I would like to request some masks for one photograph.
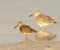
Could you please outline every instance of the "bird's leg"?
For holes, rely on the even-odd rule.
[[[41,27],[40,30],[43,30],[43,27]]]
[[[48,30],[46,29],[48,28],[44,27],[45,30]]]
[[[41,27],[41,30],[47,30],[47,28],[45,27]]]
[[[26,36],[26,41],[27,39],[27,34]]]
[[[42,28],[39,29],[42,30]]]

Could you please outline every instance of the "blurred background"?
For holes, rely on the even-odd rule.
[[[17,21],[21,21],[27,25],[28,25],[37,30],[40,31],[40,30],[39,26],[35,23],[33,15],[30,19],[28,16],[34,12],[36,10],[40,10],[41,12],[42,13],[47,15],[50,16],[57,21],[57,24],[53,25],[52,25],[48,27],[47,28],[48,31],[52,32],[52,33],[57,35],[57,38],[54,40],[59,41],[60,41],[60,21],[59,23],[60,19],[60,0],[0,0],[0,44],[5,43],[16,43],[22,41],[23,38],[24,40],[24,36],[20,34],[19,30],[17,27],[14,31],[13,27],[19,22]],[[29,37],[32,39],[33,37],[33,35]]]

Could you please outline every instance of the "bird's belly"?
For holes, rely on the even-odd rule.
[[[40,22],[37,21],[37,24],[41,27],[48,26],[50,24],[46,23]]]
[[[26,32],[22,33],[22,35],[27,36],[25,35],[29,36],[33,33],[24,33]]]
[[[50,24],[45,21],[44,21],[41,19],[35,18],[35,20],[38,26],[43,27],[50,25]]]

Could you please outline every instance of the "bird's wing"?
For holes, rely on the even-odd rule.
[[[25,25],[21,27],[21,30],[27,32],[27,33],[38,32],[30,27],[30,26]]]
[[[53,18],[49,17],[51,16],[43,15],[48,22],[51,23],[56,23],[56,22]]]
[[[51,23],[56,22],[56,21],[49,16],[42,14],[38,16],[38,20],[45,22]]]

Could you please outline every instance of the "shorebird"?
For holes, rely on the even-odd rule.
[[[30,34],[38,32],[30,27],[30,26],[23,24],[23,22],[19,21],[18,23],[14,28],[14,29],[18,26],[20,31],[26,38],[27,41],[27,36],[32,35]]]
[[[42,14],[41,13],[39,10],[36,10],[33,14],[28,17],[34,16],[35,18],[35,20],[37,24],[38,25],[42,28],[53,24],[56,24],[56,21],[49,16]]]

